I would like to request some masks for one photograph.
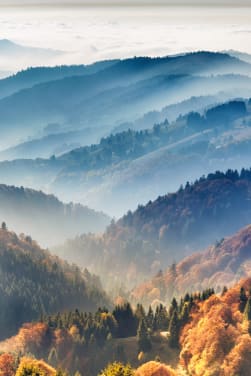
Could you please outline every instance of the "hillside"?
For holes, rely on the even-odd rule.
[[[203,114],[209,107],[213,107],[218,104],[232,100],[236,99],[236,93],[225,93],[221,91],[212,95],[207,95],[193,96],[190,98],[183,101],[168,105],[164,107],[159,111],[156,110],[147,112],[141,117],[131,122],[122,123],[113,130],[113,133],[118,133],[125,130],[129,129],[134,130],[143,130],[148,128],[152,128],[153,124],[158,124],[164,122],[167,118],[170,123],[175,122],[178,118],[187,114],[191,112],[197,112]]]
[[[229,170],[225,173],[217,172],[201,178],[192,184],[188,183],[175,193],[160,197],[144,206],[140,205],[135,212],[129,212],[117,222],[113,222],[102,236],[84,235],[68,241],[57,251],[67,259],[86,265],[104,278],[106,284],[110,281],[108,277],[126,284],[128,288],[144,277],[157,272],[160,268],[164,269],[171,264],[180,260],[185,256],[212,243],[221,238],[231,234],[246,225],[250,224],[251,212],[251,171],[243,169],[240,174],[236,171]],[[112,272],[110,268],[111,262],[113,266]]]
[[[83,233],[103,231],[110,222],[110,218],[101,212],[97,212],[79,204],[70,203],[66,204],[58,200],[55,196],[46,194],[40,191],[36,191],[28,188],[9,186],[0,184],[0,204],[1,210],[0,217],[0,221],[4,221],[18,233],[26,232],[26,229],[29,229],[29,234],[47,247],[56,244],[64,239]]]
[[[90,123],[90,127],[74,131],[62,131],[61,127],[59,123],[51,123],[43,130],[42,134],[33,139],[19,143],[0,152],[0,160],[48,158],[52,155],[59,156],[79,147],[92,144],[98,144],[105,132],[100,128],[93,128]],[[180,117],[186,115],[191,112],[197,112],[202,114],[209,108],[236,98],[236,92],[220,92],[214,95],[192,97],[184,101],[166,106],[158,112],[156,110],[148,112],[141,117],[132,122],[124,122],[115,127],[112,131],[113,136],[129,130],[141,130],[152,129],[154,124],[161,124],[167,121],[173,123]],[[240,94],[244,95],[249,94],[242,90]]]
[[[51,146],[59,155],[46,159],[19,159],[11,161],[4,161],[0,163],[0,178],[2,183],[14,185],[24,185],[54,193],[64,201],[76,201],[119,217],[129,208],[134,209],[139,204],[144,204],[156,197],[176,190],[185,181],[191,181],[218,168],[223,169],[249,167],[251,163],[249,149],[251,137],[251,131],[250,124],[251,112],[250,100],[243,100],[239,99],[225,102],[207,108],[202,112],[191,112],[180,117],[170,124],[167,120],[148,129],[136,131],[130,129],[101,138],[100,142],[89,146],[75,148],[69,152],[60,155],[58,147],[61,141],[61,150],[73,147],[75,142],[81,145],[81,137],[89,140],[95,138],[98,134],[91,129],[87,130],[49,135],[41,139],[31,141],[1,153],[0,157],[12,157],[17,153],[26,153],[34,156],[36,152],[47,153]]]
[[[48,251],[42,249],[28,236],[23,235],[19,237],[13,232],[8,231],[3,224],[0,230],[0,285],[1,307],[0,322],[1,330],[0,337],[4,338],[16,332],[22,323],[34,320],[38,320],[41,315],[46,314],[50,314],[66,310],[73,309],[77,306],[87,310],[95,310],[100,305],[109,304],[109,301],[102,289],[98,278],[90,274],[87,270],[81,271],[76,265],[72,266],[56,257],[51,255]]]
[[[186,292],[190,291],[200,291],[207,288],[212,287],[219,291],[225,286],[231,286],[239,281],[239,279],[249,277],[251,272],[251,225],[249,225],[232,236],[231,236],[216,242],[202,253],[195,253],[185,258],[175,265],[171,267],[165,272],[160,272],[152,279],[142,284],[133,290],[131,294],[131,301],[142,301],[146,306],[155,300],[168,301],[174,296],[180,296]]]
[[[23,159],[49,158],[53,155],[58,156],[80,147],[86,144],[87,145],[98,143],[103,132],[91,128],[87,128],[82,130],[64,132],[60,132],[60,126],[56,123],[52,123],[45,128],[42,137],[35,138],[29,141],[22,142],[16,145],[0,151],[0,160],[2,161],[6,160]]]

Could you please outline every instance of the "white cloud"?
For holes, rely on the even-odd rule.
[[[173,7],[167,8],[150,7],[138,8],[128,7],[122,8],[112,7],[106,8],[89,7],[77,9],[73,7],[51,8],[13,8],[1,8],[0,17],[0,38],[6,38],[25,45],[67,51],[65,55],[55,57],[55,59],[38,61],[40,64],[51,65],[57,64],[88,63],[101,59],[120,58],[138,55],[147,55],[151,56],[173,54],[190,50],[223,50],[234,49],[251,53],[251,36],[250,32],[251,16],[251,9],[236,8],[232,9],[214,8],[177,8]],[[1,55],[0,64],[0,70],[15,70],[39,63],[34,58],[27,61],[4,60]]]

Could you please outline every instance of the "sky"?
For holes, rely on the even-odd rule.
[[[154,56],[162,56],[191,51],[204,50],[222,51],[232,49],[251,53],[251,7],[199,7],[141,6],[135,7],[127,6],[121,7],[109,6],[84,6],[80,7],[64,6],[58,7],[8,6],[2,7],[0,9],[0,39],[8,39],[21,45],[50,49],[54,49],[62,51],[61,55],[50,58],[34,54],[25,59],[4,56],[0,49],[0,71],[12,72],[35,65],[76,64],[88,64],[98,60],[145,55]],[[4,0],[0,0],[1,5]]]
[[[59,5],[66,4],[70,5],[75,4],[84,4],[82,5],[89,4],[114,4],[118,5],[121,4],[128,5],[137,4],[141,5],[145,4],[150,5],[162,4],[167,5],[176,5],[180,4],[184,5],[193,5],[195,4],[200,6],[203,5],[216,5],[233,6],[231,5],[240,6],[247,6],[251,5],[251,0],[153,0],[94,0],[0,0],[0,5],[8,5],[15,4],[13,5],[32,4],[39,4],[37,5],[46,4],[50,4],[50,5],[54,4]]]

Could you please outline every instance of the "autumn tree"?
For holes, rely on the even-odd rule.
[[[43,361],[41,360],[37,360],[25,357],[21,359],[19,366],[16,373],[16,376],[56,376],[57,373],[55,369],[47,364]]]
[[[132,368],[129,364],[125,365],[119,362],[115,362],[108,364],[108,365],[104,370],[103,369],[99,375],[100,376],[133,376],[134,374],[134,372]]]
[[[135,376],[177,376],[176,372],[170,367],[168,365],[158,362],[155,361],[151,361],[144,364],[137,369],[135,373]]]
[[[8,353],[4,353],[0,355],[0,376],[13,376],[15,375],[16,365],[16,361],[13,355]]]

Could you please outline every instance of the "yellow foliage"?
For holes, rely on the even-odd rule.
[[[52,367],[47,364],[42,360],[37,360],[26,357],[23,357],[21,360],[15,376],[27,376],[25,375],[34,376],[56,376],[56,370]]]

